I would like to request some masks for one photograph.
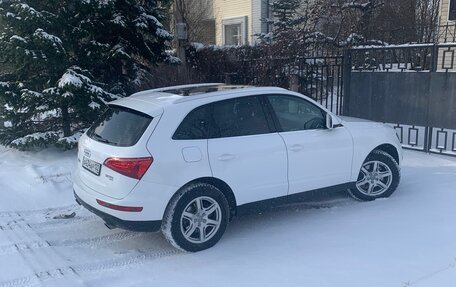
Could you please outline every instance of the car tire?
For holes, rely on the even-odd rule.
[[[367,157],[363,164],[359,173],[355,187],[348,190],[350,195],[354,198],[361,201],[371,201],[376,199],[389,197],[397,188],[400,181],[400,167],[394,158],[389,154],[380,150],[375,150]]]
[[[226,229],[229,218],[229,205],[223,193],[215,186],[205,183],[193,183],[181,189],[171,200],[166,209],[161,228],[162,232],[167,240],[175,247],[184,251],[191,252],[198,252],[209,248],[213,246],[220,240]]]

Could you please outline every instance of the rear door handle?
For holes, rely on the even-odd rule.
[[[229,161],[234,159],[235,157],[235,155],[231,154],[223,154],[219,156],[218,159],[220,161]]]
[[[295,144],[291,146],[290,149],[292,151],[296,152],[300,151],[304,149],[304,146],[299,144]]]

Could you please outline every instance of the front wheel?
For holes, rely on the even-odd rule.
[[[162,231],[166,239],[175,247],[185,251],[194,252],[200,251],[214,246],[222,236],[225,231],[228,222],[229,210],[228,203],[222,192],[217,188],[209,184],[203,183],[196,183],[188,186],[179,191],[169,204],[166,210],[162,226]]]
[[[389,197],[396,189],[400,180],[400,169],[398,164],[394,158],[384,151],[376,150],[369,155],[364,162],[359,173],[355,188],[349,190],[350,195],[358,200],[369,201],[379,198]]]

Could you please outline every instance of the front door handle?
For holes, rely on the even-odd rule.
[[[300,151],[304,149],[304,146],[299,144],[295,144],[291,146],[290,149],[292,151],[296,152]]]
[[[235,155],[231,154],[223,154],[219,156],[218,159],[220,161],[229,161],[235,158]]]

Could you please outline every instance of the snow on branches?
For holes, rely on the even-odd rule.
[[[383,3],[374,3],[371,1],[366,2],[362,2],[352,1],[353,2],[344,3],[341,7],[341,9],[358,9],[364,11],[366,11],[370,9],[374,9],[383,5]]]
[[[10,69],[0,75],[0,120],[9,124],[0,126],[0,143],[22,149],[52,145],[70,148],[74,146],[80,136],[80,132],[94,122],[106,107],[107,102],[135,92],[147,78],[150,68],[161,62],[178,62],[177,58],[167,52],[173,35],[166,31],[162,22],[166,21],[169,10],[170,1],[145,1],[139,0],[123,1],[121,6],[118,0],[80,0],[76,1],[62,0],[57,6],[55,1],[45,0],[0,0],[0,21],[2,28],[0,35],[0,62],[5,63]]]

